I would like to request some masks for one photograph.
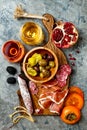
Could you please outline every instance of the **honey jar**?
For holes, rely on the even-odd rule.
[[[20,32],[20,36],[24,43],[28,44],[29,45],[38,45],[42,43],[44,39],[44,34],[41,27],[37,24],[33,22],[26,22],[21,28]]]
[[[14,62],[12,63],[18,62],[22,59],[25,53],[25,51],[24,47],[19,41],[13,40],[8,40],[10,41],[6,41],[2,47],[2,51],[4,56],[9,62]]]

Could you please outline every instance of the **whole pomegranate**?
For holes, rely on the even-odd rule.
[[[52,42],[59,48],[68,48],[75,44],[77,42],[78,38],[78,32],[74,24],[70,22],[64,22],[60,21],[56,24],[58,25],[53,29],[52,34]]]

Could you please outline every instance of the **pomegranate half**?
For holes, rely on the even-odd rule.
[[[77,42],[78,38],[78,32],[74,24],[70,22],[65,22],[59,21],[54,29],[53,28],[52,35],[52,42],[59,48],[68,48],[72,46]]]

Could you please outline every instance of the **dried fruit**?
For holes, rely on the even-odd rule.
[[[8,77],[10,78],[7,78],[7,83],[10,84],[15,84],[16,82],[16,78],[12,77]]]
[[[12,67],[13,66],[8,66],[6,69],[9,74],[15,75],[17,71],[16,68]]]
[[[52,40],[55,45],[60,48],[68,48],[75,44],[77,42],[78,38],[78,32],[76,28],[72,23],[68,22],[63,22],[61,20],[53,30],[52,35]]]

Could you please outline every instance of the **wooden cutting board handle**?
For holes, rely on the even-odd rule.
[[[44,14],[43,16],[47,18],[48,20],[49,21],[43,20],[42,21],[43,23],[48,32],[49,39],[48,40],[48,41],[44,47],[46,47],[50,49],[56,54],[58,58],[59,64],[60,65],[66,64],[67,62],[66,56],[64,55],[63,51],[62,51],[58,48],[56,47],[52,41],[51,37],[54,26],[56,24],[54,20],[54,17],[50,14]]]
[[[54,24],[54,17],[50,14],[44,14],[43,16],[47,18],[49,20],[42,20],[43,23],[47,30],[48,30],[49,34],[52,32]]]
[[[52,30],[53,30],[54,24],[56,23],[54,22],[54,17],[51,15],[50,14],[45,14],[43,16],[46,17],[48,20],[42,20],[43,23],[46,29],[47,29],[49,35],[48,36],[50,38],[48,39],[48,43],[44,46],[49,48],[50,47],[50,50],[54,45],[52,44],[52,41],[51,41],[51,34],[52,34]],[[50,46],[51,46],[51,47]]]

